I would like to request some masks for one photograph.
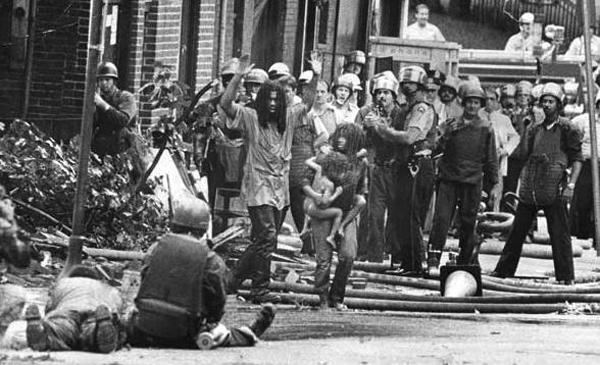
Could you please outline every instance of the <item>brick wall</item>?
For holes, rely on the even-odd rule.
[[[301,46],[300,44],[296,45],[296,32],[298,24],[299,6],[299,0],[286,0],[285,14],[282,14],[283,18],[283,43],[282,62],[288,65],[294,65],[294,61],[296,56],[296,49]]]
[[[199,8],[198,43],[198,47],[196,67],[196,92],[209,82],[216,76],[217,62],[214,61],[215,59],[213,51],[217,49],[218,37],[214,35],[219,33],[217,31],[218,21],[218,13],[217,11],[218,5],[216,0],[202,0]]]
[[[80,125],[85,77],[85,64],[87,48],[87,36],[89,24],[89,0],[56,0],[54,1],[39,1],[36,15],[36,31],[34,39],[34,52],[30,99],[26,120],[31,121],[58,138],[68,138],[78,130]],[[10,63],[3,62],[0,66],[0,77],[3,81],[3,88],[0,98],[0,120],[8,121],[20,116],[23,99],[23,70],[10,70]]]

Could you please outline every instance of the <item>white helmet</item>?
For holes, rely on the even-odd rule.
[[[552,96],[556,98],[559,102],[562,102],[564,94],[563,90],[561,86],[555,83],[551,82],[545,84],[544,85],[541,91],[540,98],[540,99],[544,97],[545,96]]]
[[[427,73],[422,67],[418,66],[407,66],[400,70],[398,79],[401,84],[407,82],[413,82],[418,84],[423,87],[425,87],[427,80]]]
[[[379,76],[381,77],[374,78],[373,83],[372,91],[373,95],[377,90],[383,89],[392,91],[397,96],[399,85],[398,80],[392,75]]]
[[[289,68],[287,65],[281,62],[275,62],[268,70],[268,74],[270,79],[274,80],[279,78],[283,76],[287,76],[291,75]]]

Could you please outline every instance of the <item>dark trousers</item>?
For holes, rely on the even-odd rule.
[[[584,160],[581,171],[574,190],[573,198],[569,214],[571,233],[578,238],[583,239],[594,238],[593,201],[593,186],[590,160]]]
[[[146,333],[137,326],[137,315],[133,315],[130,322],[127,326],[127,343],[133,347],[154,348],[198,349],[195,339],[191,336],[183,336],[177,339],[169,339],[157,337]],[[228,328],[223,342],[218,344],[218,347],[246,347],[255,345],[258,339],[248,326],[241,326],[243,327]]]
[[[291,213],[298,232],[301,232],[304,226],[305,222],[304,201],[306,199],[301,186],[290,186],[289,190],[290,194],[290,204],[289,209]],[[284,219],[288,209],[287,207],[284,209],[285,213],[282,213],[282,220]]]
[[[507,174],[503,181],[503,195],[508,192],[517,192],[518,184],[521,172],[525,164],[525,160],[512,158],[508,157]]]
[[[251,295],[261,295],[267,292],[270,279],[270,266],[272,253],[276,250],[277,244],[277,236],[281,223],[281,212],[275,207],[267,205],[247,207],[252,226],[251,235],[252,242],[244,252],[240,258],[234,274],[234,278],[238,284],[248,278],[252,278],[252,284]]]
[[[367,260],[375,262],[383,262],[384,249],[399,258],[400,253],[392,251],[399,246],[391,242],[395,239],[390,222],[394,222],[395,209],[399,208],[390,203],[396,200],[397,188],[396,190],[394,175],[392,168],[375,165],[372,168],[370,189],[367,206],[368,206],[368,228],[369,230],[367,238]],[[388,211],[387,219],[384,223],[386,208]]]
[[[401,262],[404,269],[411,271],[420,271],[422,262],[425,258],[425,249],[423,245],[423,226],[433,191],[434,168],[432,160],[420,160],[419,165],[419,172],[413,178],[407,166],[402,168],[396,172],[396,185],[398,192],[392,205],[398,208],[390,210],[393,216],[391,225],[394,230],[394,242],[397,246],[392,252],[399,252],[399,257],[393,257],[393,262]]]
[[[552,205],[540,207],[544,210],[549,232],[555,270],[556,280],[564,280],[568,281],[574,279],[574,272],[572,248],[566,210],[562,201],[559,197]],[[521,254],[524,241],[528,231],[540,208],[536,205],[526,204],[522,202],[518,204],[512,230],[505,245],[501,256],[495,269],[496,273],[501,277],[511,277],[515,274]]]
[[[315,288],[318,292],[322,302],[328,302],[332,307],[336,303],[342,303],[344,299],[347,281],[352,269],[357,250],[356,231],[356,220],[354,220],[344,227],[344,237],[337,245],[338,261],[333,280],[330,285],[330,279],[333,250],[332,246],[325,240],[331,231],[331,220],[322,220],[312,219],[311,221],[315,243],[316,253]]]
[[[481,193],[482,189],[481,184],[471,184],[449,181],[441,181],[437,191],[437,197],[432,229],[429,241],[429,246],[430,254],[428,258],[428,264],[431,266],[438,266],[442,251],[444,247],[454,211],[456,206],[458,206],[457,215],[457,220],[459,223],[459,242],[460,252],[456,263],[460,265],[470,264],[475,242],[475,228],[478,209],[481,198]]]

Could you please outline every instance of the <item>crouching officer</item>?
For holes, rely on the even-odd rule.
[[[210,217],[208,205],[202,200],[192,197],[175,207],[171,225],[172,233],[167,234],[150,248],[146,257],[139,291],[135,300],[136,308],[128,317],[128,341],[132,346],[151,347],[200,348],[205,349],[221,346],[252,346],[270,325],[275,315],[274,308],[271,304],[265,305],[258,314],[257,319],[252,325],[229,329],[219,323],[223,315],[226,301],[226,267],[222,259],[208,247],[206,240],[200,239],[206,232]]]

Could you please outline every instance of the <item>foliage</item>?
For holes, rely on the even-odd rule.
[[[11,123],[6,133],[0,140],[0,175],[12,198],[25,202],[51,215],[67,226],[71,226],[78,168],[78,147],[76,141],[62,146],[46,136],[36,128],[21,120],[17,120]],[[105,247],[121,249],[135,249],[144,248],[151,244],[157,236],[165,232],[168,224],[168,214],[154,195],[146,195],[139,193],[132,197],[134,190],[130,182],[129,174],[132,164],[131,155],[125,154],[118,157],[107,156],[102,160],[92,154],[88,172],[89,176],[88,195],[86,205],[86,236],[96,243],[96,247]],[[54,228],[56,225],[32,210],[17,206],[18,224],[29,233],[41,228]]]

